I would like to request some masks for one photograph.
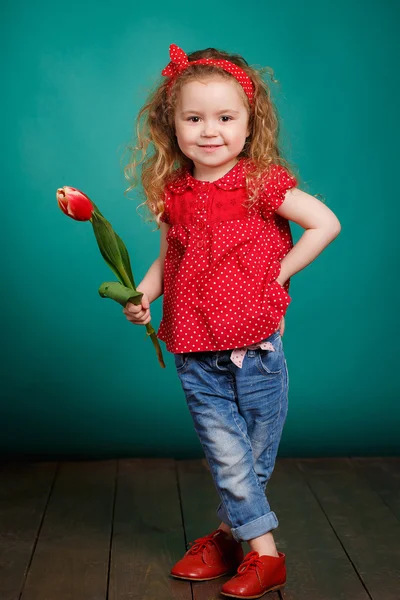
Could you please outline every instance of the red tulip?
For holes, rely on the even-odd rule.
[[[94,209],[94,207],[90,199],[84,193],[77,189],[69,186],[65,186],[62,188],[58,188],[56,194],[58,205],[65,214],[78,221],[86,221],[91,220]]]

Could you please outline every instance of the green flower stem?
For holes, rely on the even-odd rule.
[[[106,282],[101,285],[98,291],[101,297],[106,298],[110,298],[125,307],[128,302],[138,305],[141,304],[143,293],[135,289],[130,283],[130,279],[122,269],[120,272],[122,278],[129,284],[124,286],[121,282]],[[159,363],[162,368],[166,367],[164,362],[161,348],[155,331],[150,321],[145,325],[146,329],[146,335],[150,337],[155,348]]]
[[[161,348],[156,333],[150,321],[150,322],[145,325],[146,329],[146,335],[150,337],[155,348],[158,360],[162,368],[165,368],[166,366],[164,362]],[[126,272],[123,266],[121,264],[120,269],[121,275],[123,279],[123,283],[128,287],[132,287],[136,292],[137,290],[133,278],[131,282],[129,277]],[[130,299],[133,304],[137,305],[141,304],[142,296],[137,296]]]

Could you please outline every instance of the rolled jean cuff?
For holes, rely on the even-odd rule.
[[[231,528],[232,535],[236,541],[246,541],[262,535],[278,527],[279,523],[275,513],[271,511],[267,514],[252,521],[236,528]]]

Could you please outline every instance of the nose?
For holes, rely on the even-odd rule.
[[[202,134],[205,137],[214,137],[218,135],[216,126],[215,122],[211,121],[204,121],[203,129]]]

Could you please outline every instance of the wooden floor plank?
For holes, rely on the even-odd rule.
[[[353,464],[368,480],[373,488],[379,495],[383,501],[392,511],[399,521],[400,519],[400,457],[394,457],[374,458],[354,457],[351,460]]]
[[[40,527],[57,468],[57,462],[44,462],[38,463],[20,462],[1,464],[0,478],[0,600],[18,600],[35,546]]]
[[[207,462],[203,460],[192,460],[178,461],[179,478],[182,501],[184,523],[187,543],[205,535],[218,527],[220,523],[216,513],[220,499],[215,487]],[[219,593],[224,582],[229,580],[233,575],[229,575],[207,582],[196,582],[192,583],[194,600],[220,600],[225,597]],[[280,600],[277,592],[268,593],[268,600]],[[244,555],[251,550],[245,541],[243,547]],[[182,545],[182,557],[186,549]]]
[[[305,475],[312,489],[328,518],[354,566],[373,600],[398,600],[400,585],[400,525],[398,520],[365,478],[358,471],[349,459],[303,459],[297,463]]]
[[[189,600],[202,600],[222,600],[219,590],[228,576],[209,582],[192,583],[178,580],[169,575],[171,566],[183,555],[189,542],[210,532],[219,525],[216,510],[219,500],[206,460],[176,461],[169,459],[131,459],[118,461],[64,462],[57,473],[57,463],[0,463],[0,600],[18,600],[22,590],[22,600]],[[287,555],[288,582],[283,593],[268,594],[268,600],[381,600],[397,600],[400,583],[400,498],[400,459],[393,457],[355,459],[278,459],[267,489],[267,497],[281,524],[273,533],[278,548]],[[243,543],[244,554],[250,550],[248,543]]]
[[[180,557],[184,536],[176,471],[174,459],[143,459],[119,460],[117,489],[112,543],[109,600],[191,600],[190,583],[178,581],[169,576],[171,567]]]
[[[116,471],[116,460],[94,462],[66,462],[61,464],[47,509],[33,559],[22,595],[22,600],[106,600],[109,556]]]
[[[266,494],[272,509],[277,515],[279,526],[272,532],[278,549],[286,554],[287,580],[283,595],[286,600],[369,600],[369,597],[347,557],[331,526],[293,459],[277,459],[274,471],[267,485]]]

